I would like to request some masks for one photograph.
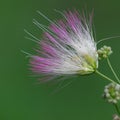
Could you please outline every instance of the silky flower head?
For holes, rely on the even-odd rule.
[[[35,21],[34,23],[39,27],[43,28],[45,31],[42,39],[39,44],[41,49],[40,48],[38,55],[35,55],[31,57],[30,65],[33,72],[39,75],[39,74],[56,75],[65,75],[78,74],[83,75],[93,73],[98,67],[98,55],[97,50],[92,31],[91,21],[91,17],[87,20],[86,21],[85,17],[80,16],[78,12],[76,11],[73,12],[70,11],[62,13],[63,17],[62,19],[55,22],[53,22],[49,20],[51,22],[50,26],[46,29],[39,23]],[[42,53],[42,55],[40,54],[39,53]]]
[[[119,84],[111,83],[106,86],[105,87],[104,91],[104,95],[105,101],[106,99],[109,103],[113,103],[116,104],[119,100],[120,102],[120,85]]]

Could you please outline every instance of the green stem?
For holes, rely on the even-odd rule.
[[[119,115],[120,115],[120,110],[117,104],[114,104],[116,110]]]
[[[107,58],[107,62],[111,70],[115,77],[118,82],[119,84],[120,82],[120,80],[114,70],[110,62],[109,58]]]
[[[108,80],[113,83],[117,83],[114,81],[110,78],[97,70],[96,69],[96,73],[102,77]]]

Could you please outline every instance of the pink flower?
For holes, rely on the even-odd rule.
[[[98,57],[96,45],[93,35],[90,20],[91,22],[90,17],[88,21],[83,17],[81,17],[77,11],[72,12],[68,11],[69,12],[64,12],[64,17],[60,20],[55,22],[51,22],[50,19],[51,24],[47,29],[42,25],[36,21],[34,23],[39,27],[46,30],[45,31],[42,39],[39,43],[41,49],[37,51],[41,52],[37,55],[32,56],[30,62],[31,70],[38,75],[42,74],[47,75],[68,75],[79,74],[81,75],[93,73],[97,68],[98,66]]]

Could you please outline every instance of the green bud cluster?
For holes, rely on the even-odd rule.
[[[104,96],[103,94],[105,101],[106,99],[109,103],[113,103],[116,104],[120,99],[120,85],[119,84],[111,83],[106,86],[105,87],[104,92]]]
[[[104,46],[97,51],[98,52],[99,60],[106,58],[108,58],[108,56],[112,54],[112,52],[111,47],[108,46]]]

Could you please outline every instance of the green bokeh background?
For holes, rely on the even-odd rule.
[[[36,10],[39,10],[52,19],[60,18],[60,15],[54,11],[54,9],[63,10],[71,9],[75,8],[81,11],[87,8],[87,11],[91,11],[92,8],[94,8],[94,22],[97,39],[98,40],[105,37],[120,35],[120,0],[15,0],[1,0],[0,3],[0,66],[0,120],[112,120],[112,115],[116,112],[113,106],[105,102],[101,97],[104,86],[109,82],[96,75],[93,75],[84,77],[80,77],[69,85],[56,93],[51,95],[50,93],[56,90],[57,85],[51,85],[36,84],[37,80],[33,77],[30,76],[28,68],[28,59],[24,56],[27,56],[20,51],[23,50],[33,53],[33,48],[35,48],[36,44],[29,40],[24,38],[26,34],[24,33],[24,29],[29,30],[37,36],[41,37],[42,30],[41,32],[33,25],[32,20],[33,18],[38,19],[42,24],[47,24],[49,23],[36,13]],[[120,39],[116,39],[104,42],[104,44],[112,46],[114,53],[110,58],[113,65],[117,73],[120,74],[119,70],[120,62]],[[104,60],[99,66],[100,71],[107,74],[113,78],[113,76],[109,70]],[[99,47],[103,45],[102,43]]]

